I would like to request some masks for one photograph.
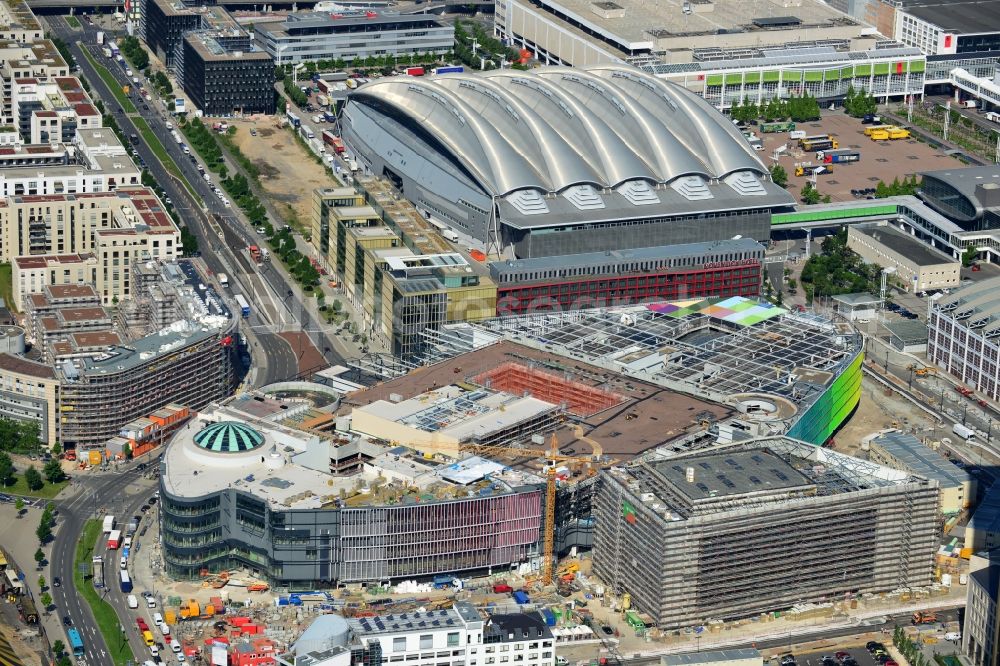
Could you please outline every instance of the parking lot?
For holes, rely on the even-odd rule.
[[[854,149],[860,152],[861,158],[859,162],[833,165],[832,173],[817,176],[816,188],[824,195],[829,194],[833,201],[851,201],[857,199],[851,194],[852,189],[874,188],[880,180],[890,181],[898,175],[901,180],[918,172],[957,167],[963,165],[957,159],[915,139],[874,142],[864,135],[862,120],[850,117],[839,111],[824,112],[820,121],[797,124],[797,128],[811,135],[826,133],[838,141],[840,149]],[[814,153],[806,154],[789,138],[787,133],[761,134],[758,126],[752,129],[763,140],[764,148],[760,155],[767,165],[775,164],[774,152],[779,146],[786,145],[787,151],[778,155],[777,162],[784,167],[789,177],[789,191],[798,198],[800,188],[808,181],[807,176],[794,176],[796,164],[819,164]]]

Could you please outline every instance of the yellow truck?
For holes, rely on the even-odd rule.
[[[885,141],[889,140],[890,136],[888,130],[883,129],[871,133],[869,136],[871,140],[876,141]]]
[[[154,639],[152,633],[148,629],[143,632],[143,639],[146,645],[151,647],[154,643]]]
[[[889,139],[891,140],[906,139],[910,138],[910,132],[908,129],[896,127],[892,127],[892,128],[888,130]]]

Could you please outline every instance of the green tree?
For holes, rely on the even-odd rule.
[[[38,548],[34,555],[34,559],[39,566],[45,560],[45,556],[41,548]]]
[[[43,576],[39,576],[38,581],[37,580],[40,589],[43,590],[46,588],[46,582],[47,584],[46,578],[42,575]]]
[[[62,448],[60,442],[55,442],[51,448],[51,454],[54,456],[58,456],[62,454]]]
[[[875,198],[886,198],[892,195],[890,187],[886,185],[883,181],[879,181],[875,189]]]
[[[811,182],[807,182],[803,187],[801,191],[801,198],[803,202],[808,205],[814,205],[820,202],[821,195]]]
[[[972,265],[978,257],[978,249],[973,245],[969,245],[963,252],[961,256],[962,266],[968,267]]]
[[[57,639],[53,644],[52,648],[54,653],[57,655],[61,655],[65,650],[65,645],[61,640]]]
[[[22,497],[18,497],[15,501],[15,506],[18,518],[21,518],[24,512],[25,508],[25,503]]]
[[[5,487],[12,482],[15,469],[12,461],[9,455],[5,452],[0,451],[0,483]]]
[[[57,662],[57,666],[73,666],[72,661],[68,656],[64,655],[59,658]]]
[[[770,174],[773,182],[780,187],[786,187],[788,183],[788,177],[787,172],[783,166],[779,164],[775,164],[770,167]]]
[[[40,522],[36,531],[36,535],[40,543],[44,544],[51,538],[52,534],[51,526],[47,521]],[[37,558],[37,552],[36,554],[36,560]]]
[[[44,481],[41,475],[34,466],[29,466],[25,472],[25,480],[27,485],[30,490],[35,491],[40,490],[44,485]]]
[[[64,475],[63,472],[62,467],[58,459],[52,458],[43,466],[43,472],[46,479],[49,483],[57,483],[62,480]]]
[[[53,601],[51,595],[47,592],[45,592],[40,595],[40,600],[43,606],[46,610],[52,606]]]

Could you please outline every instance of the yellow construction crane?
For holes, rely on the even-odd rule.
[[[557,462],[572,462],[607,466],[615,464],[617,460],[603,459],[599,455],[589,456],[566,455],[559,452],[558,440],[554,432],[550,440],[550,448],[546,450],[471,444],[464,443],[460,445],[461,450],[468,450],[480,455],[489,455],[542,458],[545,462],[546,492],[545,512],[546,526],[544,539],[543,561],[541,582],[545,585],[552,584],[555,554],[554,549],[555,533],[556,477]],[[413,448],[422,449],[431,448],[423,444]],[[592,440],[586,439],[587,443],[598,444]]]

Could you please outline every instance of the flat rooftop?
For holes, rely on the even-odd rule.
[[[905,2],[902,11],[941,28],[945,32],[951,32],[959,34],[971,34],[992,33],[1000,31],[1000,0],[922,0],[914,3]]]
[[[956,264],[960,261],[942,252],[931,247],[920,240],[889,225],[862,225],[853,225],[853,230],[870,238],[902,256],[919,267],[935,266],[943,264]]]
[[[687,458],[682,462],[663,462],[656,465],[656,471],[673,484],[675,488],[693,502],[716,498],[808,488],[813,485],[811,481],[789,464],[769,451],[738,451],[730,453],[696,456]]]
[[[930,449],[912,435],[900,432],[890,432],[872,440],[871,444],[879,447],[898,460],[912,473],[936,480],[946,489],[972,482],[970,475],[939,453]]]
[[[613,407],[592,413],[582,408],[575,418],[581,428],[565,426],[556,430],[561,452],[567,454],[590,455],[593,451],[592,441],[598,442],[605,455],[621,459],[629,459],[645,451],[702,429],[705,424],[724,420],[736,413],[732,407],[703,400],[612,372],[576,359],[570,360],[556,354],[508,341],[501,341],[424,367],[420,370],[343,396],[339,414],[348,414],[355,408],[381,401],[391,404],[394,394],[409,399],[458,383],[476,389],[488,378],[494,387],[518,395],[521,378],[513,373],[501,377],[496,371],[511,364],[558,377],[614,396]],[[536,398],[546,397],[538,390],[528,394]]]
[[[794,41],[794,30],[800,29],[858,25],[859,35],[861,26],[845,15],[817,0],[804,0],[794,6],[784,7],[779,3],[760,3],[741,0],[717,0],[707,6],[711,11],[703,12],[698,10],[698,3],[692,2],[695,11],[687,14],[683,12],[684,0],[617,0],[602,2],[590,0],[542,0],[541,7],[549,13],[554,11],[570,18],[575,28],[583,27],[627,50],[653,48],[658,40],[678,37],[711,36],[732,32],[779,33],[781,41]]]
[[[709,453],[702,451],[671,451],[664,448],[646,456],[641,464],[633,463],[610,468],[607,472],[640,499],[645,508],[668,520],[684,520],[719,513],[779,510],[783,504],[823,496],[835,496],[910,483],[926,485],[927,481],[908,472],[861,460],[801,441],[785,437],[766,437],[713,446]],[[688,468],[693,468],[694,481],[687,481]]]

